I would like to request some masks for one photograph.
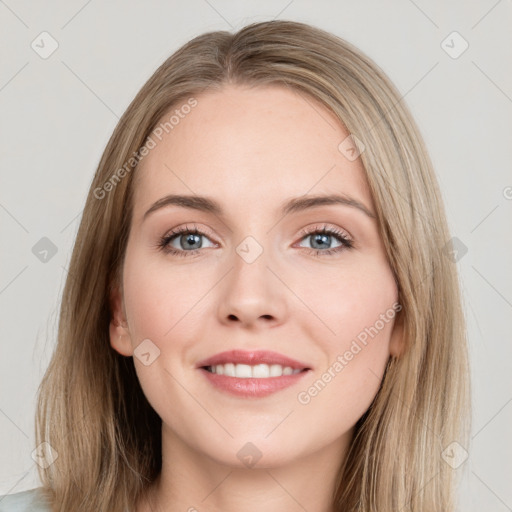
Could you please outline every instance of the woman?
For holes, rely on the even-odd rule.
[[[91,186],[78,233],[62,302],[58,344],[40,388],[37,416],[37,443],[41,451],[40,474],[43,486],[27,497],[47,503],[47,510],[101,511],[228,510],[389,511],[454,511],[454,476],[467,443],[469,390],[465,333],[456,269],[448,254],[450,237],[435,175],[418,131],[399,94],[379,68],[348,43],[317,28],[296,22],[274,21],[251,24],[235,34],[216,32],[201,35],[183,46],[154,73],[125,112],[108,143]]]

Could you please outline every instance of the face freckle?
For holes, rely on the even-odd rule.
[[[335,115],[317,102],[277,86],[246,88],[232,86],[197,97],[198,105],[144,158],[136,173],[132,223],[124,262],[122,303],[128,334],[115,348],[127,356],[144,340],[150,340],[159,354],[149,366],[133,358],[146,397],[162,419],[165,433],[174,443],[190,446],[224,464],[236,464],[239,446],[251,438],[270,466],[336,446],[346,446],[355,424],[373,401],[389,358],[400,342],[393,307],[397,300],[397,290],[378,229],[374,206],[360,158],[350,161],[337,148],[348,135]],[[309,370],[290,386],[260,398],[235,396],[211,384],[196,364],[216,354],[229,350],[272,351],[307,364]],[[282,207],[293,198],[342,195],[345,203],[319,204],[283,214]],[[202,242],[195,254],[176,255],[157,246],[170,232],[184,228],[197,230],[199,238],[181,232],[166,245],[185,254],[188,244]],[[169,196],[205,197],[220,207],[215,213],[194,201],[172,201],[146,214],[158,201]],[[354,243],[326,256],[321,252],[341,246],[339,233]],[[306,235],[326,229],[328,234]],[[205,413],[204,403],[216,416]]]

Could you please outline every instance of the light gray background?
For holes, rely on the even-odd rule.
[[[512,58],[512,6],[510,0],[459,2],[417,0],[369,1],[261,1],[191,0],[187,2],[58,1],[54,2],[0,1],[0,118],[2,123],[0,209],[1,242],[0,291],[1,328],[0,447],[0,494],[18,492],[39,485],[31,453],[34,448],[33,426],[36,389],[48,364],[55,341],[58,306],[73,241],[88,187],[106,143],[118,119],[141,86],[166,57],[191,38],[208,30],[236,30],[251,22],[279,18],[311,23],[349,40],[378,63],[402,92],[420,127],[438,174],[453,235],[468,248],[457,263],[463,288],[471,348],[474,409],[473,437],[467,461],[455,471],[462,476],[461,511],[512,511],[512,441],[511,333],[512,329],[512,174],[511,170]],[[60,46],[45,60],[30,47],[33,41],[41,46],[39,33],[47,30]],[[31,250],[43,236],[54,242],[59,251],[44,264]],[[448,36],[456,30],[470,46],[456,59],[444,50],[460,51],[462,42]]]

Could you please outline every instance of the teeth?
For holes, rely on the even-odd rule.
[[[269,369],[271,377],[280,376],[283,374],[283,368],[281,365],[273,364],[275,365],[271,365]]]
[[[260,364],[252,367],[252,376],[255,378],[266,378],[270,376],[270,369],[268,365],[264,364]]]
[[[235,367],[235,376],[239,378],[248,378],[252,377],[252,370],[251,366],[243,364],[237,364]]]
[[[238,364],[228,363],[223,365],[218,365],[207,367],[210,372],[231,377],[244,378],[261,378],[278,377],[300,373],[301,369],[295,369],[295,370],[288,366],[284,367],[278,364],[269,365],[265,364],[259,364],[253,366],[245,364]]]
[[[224,366],[224,374],[227,376],[234,377],[235,375],[235,366],[233,363],[229,363],[222,366]]]

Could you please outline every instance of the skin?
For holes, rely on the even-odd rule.
[[[123,269],[122,285],[112,296],[111,346],[127,357],[147,338],[161,353],[148,367],[134,356],[135,368],[146,398],[162,419],[163,470],[151,489],[150,500],[137,504],[137,510],[262,511],[331,511],[337,473],[345,458],[356,424],[376,395],[390,354],[399,355],[402,344],[402,322],[393,319],[306,405],[297,400],[298,393],[307,389],[350,348],[352,341],[398,301],[397,290],[375,219],[347,205],[325,205],[283,216],[278,211],[284,201],[296,196],[337,193],[349,195],[375,211],[360,158],[350,162],[337,147],[349,134],[333,114],[315,100],[275,85],[251,88],[228,85],[221,90],[197,96],[198,104],[142,161],[136,176],[133,217]],[[264,398],[238,398],[215,389],[195,367],[199,361],[217,353],[234,348],[272,350],[307,363],[313,369],[296,385]],[[198,254],[180,257],[158,250],[157,243],[172,229],[184,225],[205,232]],[[221,204],[223,216],[173,205],[158,209],[143,219],[144,213],[159,199],[170,193],[207,196]],[[314,239],[303,230],[326,226],[343,232],[355,246],[330,255],[316,255]],[[252,236],[264,250],[254,262],[248,264],[235,250],[247,236]],[[256,465],[249,469],[236,455],[250,441],[262,454]],[[171,244],[176,250],[189,251],[186,239],[178,235]],[[332,236],[319,251],[340,246],[340,240]]]

